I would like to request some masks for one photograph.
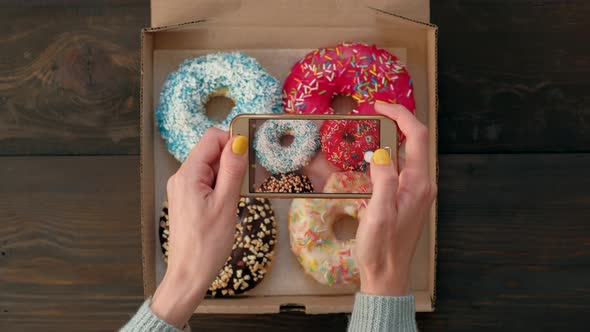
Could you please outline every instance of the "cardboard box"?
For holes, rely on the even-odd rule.
[[[436,130],[436,26],[405,18],[376,8],[354,5],[344,5],[352,2],[337,2],[339,6],[317,10],[313,5],[291,8],[285,3],[260,0],[257,6],[240,8],[225,16],[170,26],[147,28],[142,31],[141,152],[141,209],[144,291],[146,297],[152,295],[165,270],[157,238],[158,218],[165,195],[166,180],[180,165],[168,152],[155,126],[154,110],[158,102],[161,87],[168,73],[176,69],[179,63],[187,58],[217,51],[238,50],[257,58],[268,71],[282,81],[295,61],[312,49],[338,44],[343,41],[358,41],[376,45],[389,50],[405,61],[414,83],[418,118],[429,127],[431,142],[429,157],[431,176],[437,177]],[[289,200],[272,200],[279,226],[279,238],[277,251],[269,274],[258,286],[244,296],[222,299],[206,299],[196,311],[202,313],[276,313],[282,310],[301,310],[311,314],[351,312],[355,290],[351,288],[332,288],[321,285],[303,272],[289,248],[287,218]],[[418,311],[433,311],[435,299],[436,203],[430,212],[425,230],[412,263],[412,287]]]

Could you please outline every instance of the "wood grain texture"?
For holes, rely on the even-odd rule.
[[[443,153],[464,152],[575,151],[590,151],[590,54],[588,35],[590,28],[590,2],[583,0],[564,1],[542,0],[499,1],[495,0],[473,1],[440,0],[431,2],[431,21],[439,26],[438,56],[439,72],[439,151]]]
[[[440,175],[437,276],[437,304],[435,313],[419,315],[420,324],[426,331],[587,331],[588,303],[590,296],[590,181],[590,154],[531,154],[525,155],[464,155],[440,156]]]
[[[586,331],[590,290],[590,180],[587,175],[590,164],[590,154],[541,154],[536,155],[448,155],[440,157],[440,173],[437,278],[437,300],[435,313],[418,313],[418,322],[422,331]],[[193,326],[212,331],[319,331],[343,331],[347,323],[346,315],[305,316],[290,313],[281,315],[237,316],[195,316],[191,322]]]
[[[0,48],[3,52],[0,56],[0,155],[65,154],[138,154],[139,99],[140,29],[149,25],[149,0],[116,2],[56,1],[9,2],[0,4]]]
[[[536,155],[449,155],[440,157],[437,305],[436,312],[417,315],[422,331],[520,330],[525,331],[585,330],[586,318],[590,311],[587,301],[590,296],[590,191],[590,178],[582,176],[590,166],[590,154],[540,154]],[[6,220],[0,225],[0,330],[9,331],[78,329],[80,323],[88,330],[113,330],[135,310],[142,299],[139,226],[138,157],[2,157],[0,161],[0,207]],[[196,315],[191,321],[192,326],[211,331],[343,331],[348,321],[345,314],[310,316],[294,313],[276,315]]]
[[[139,210],[138,157],[0,157],[0,210],[4,217],[0,225],[0,331],[67,330],[114,330],[123,324],[142,301],[142,289]]]
[[[463,155],[440,155],[440,176],[436,312],[417,314],[422,331],[587,331],[590,292],[590,154]],[[5,219],[0,224],[0,331],[94,331],[115,330],[133,313],[142,301],[139,219],[138,157],[46,157],[0,157],[0,209]],[[590,26],[590,3],[583,0],[561,1],[542,0],[496,1],[438,0],[431,3],[432,21],[439,25],[439,150],[444,153],[590,151],[590,44],[587,37]],[[28,1],[6,0],[0,4],[0,155],[138,154],[139,29],[149,24],[149,0],[38,0]],[[345,314],[310,316],[292,312],[275,315],[197,315],[191,321],[193,327],[208,331],[344,331],[348,319]]]

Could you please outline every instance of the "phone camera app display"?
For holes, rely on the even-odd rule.
[[[331,119],[327,120],[293,119],[249,119],[251,148],[250,152],[249,192],[254,193],[371,193],[371,184],[368,172],[372,152],[380,148],[380,121],[375,119]]]

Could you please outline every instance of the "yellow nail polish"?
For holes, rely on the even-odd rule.
[[[386,102],[381,100],[376,100],[376,103],[383,104],[390,104]]]
[[[374,152],[373,157],[373,162],[378,165],[385,165],[390,163],[391,159],[389,153],[384,149],[379,149]]]
[[[232,151],[236,154],[240,155],[244,155],[247,151],[248,147],[248,138],[244,136],[237,136],[234,140],[232,144]]]

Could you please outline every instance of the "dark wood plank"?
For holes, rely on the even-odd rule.
[[[440,191],[439,198],[437,312],[417,315],[423,331],[521,330],[528,331],[585,331],[586,318],[590,311],[586,302],[590,295],[590,203],[590,178],[586,175],[590,167],[590,154],[541,154],[537,155],[443,155],[440,159]],[[69,327],[101,330],[117,328],[136,308],[142,299],[139,226],[137,157],[0,157],[0,209],[6,217],[0,227],[0,330],[55,330]],[[296,312],[277,315],[198,315],[191,320],[192,325],[210,331],[342,331],[347,323],[346,315],[304,316]]]
[[[431,21],[440,27],[438,48],[440,109],[439,114],[439,147],[441,152],[476,152],[551,151],[590,151],[590,146],[590,60],[590,44],[587,39],[590,28],[590,2],[583,0],[564,1],[542,0],[498,1],[494,0],[474,1],[440,0],[431,2]]]
[[[149,0],[103,1],[45,1],[26,2],[10,1],[0,3],[0,47],[3,51],[0,57],[0,155],[65,154],[138,154],[140,34],[140,29],[149,25]]]
[[[590,154],[541,154],[537,155],[446,155],[440,156],[440,184],[439,199],[437,304],[436,313],[418,313],[419,326],[426,331],[587,331],[590,291],[590,190]],[[296,314],[242,316],[200,315],[193,318],[191,325],[211,331],[343,331],[347,321],[346,315],[301,316]]]
[[[143,299],[140,242],[138,157],[0,157],[0,207],[3,217],[0,227],[0,331],[57,330],[113,330],[122,325],[136,309]]]
[[[537,154],[533,155],[464,155],[440,156],[440,186],[439,199],[437,306],[435,314],[419,314],[420,324],[425,330],[474,331],[587,331],[588,303],[590,296],[590,170],[590,154]]]
[[[590,84],[586,78],[590,73],[590,47],[583,33],[590,28],[590,3],[582,0],[565,2],[528,0],[524,1],[488,1],[471,2],[447,0],[432,2],[432,21],[440,26],[439,54],[440,132],[440,148],[442,152],[521,151],[587,151],[590,144],[590,99],[587,94]],[[46,1],[25,2],[11,1],[0,3],[0,21],[6,22],[0,32],[0,46],[5,51],[0,66],[0,154],[137,154],[138,66],[139,28],[148,25],[149,5],[148,0],[104,1]]]

